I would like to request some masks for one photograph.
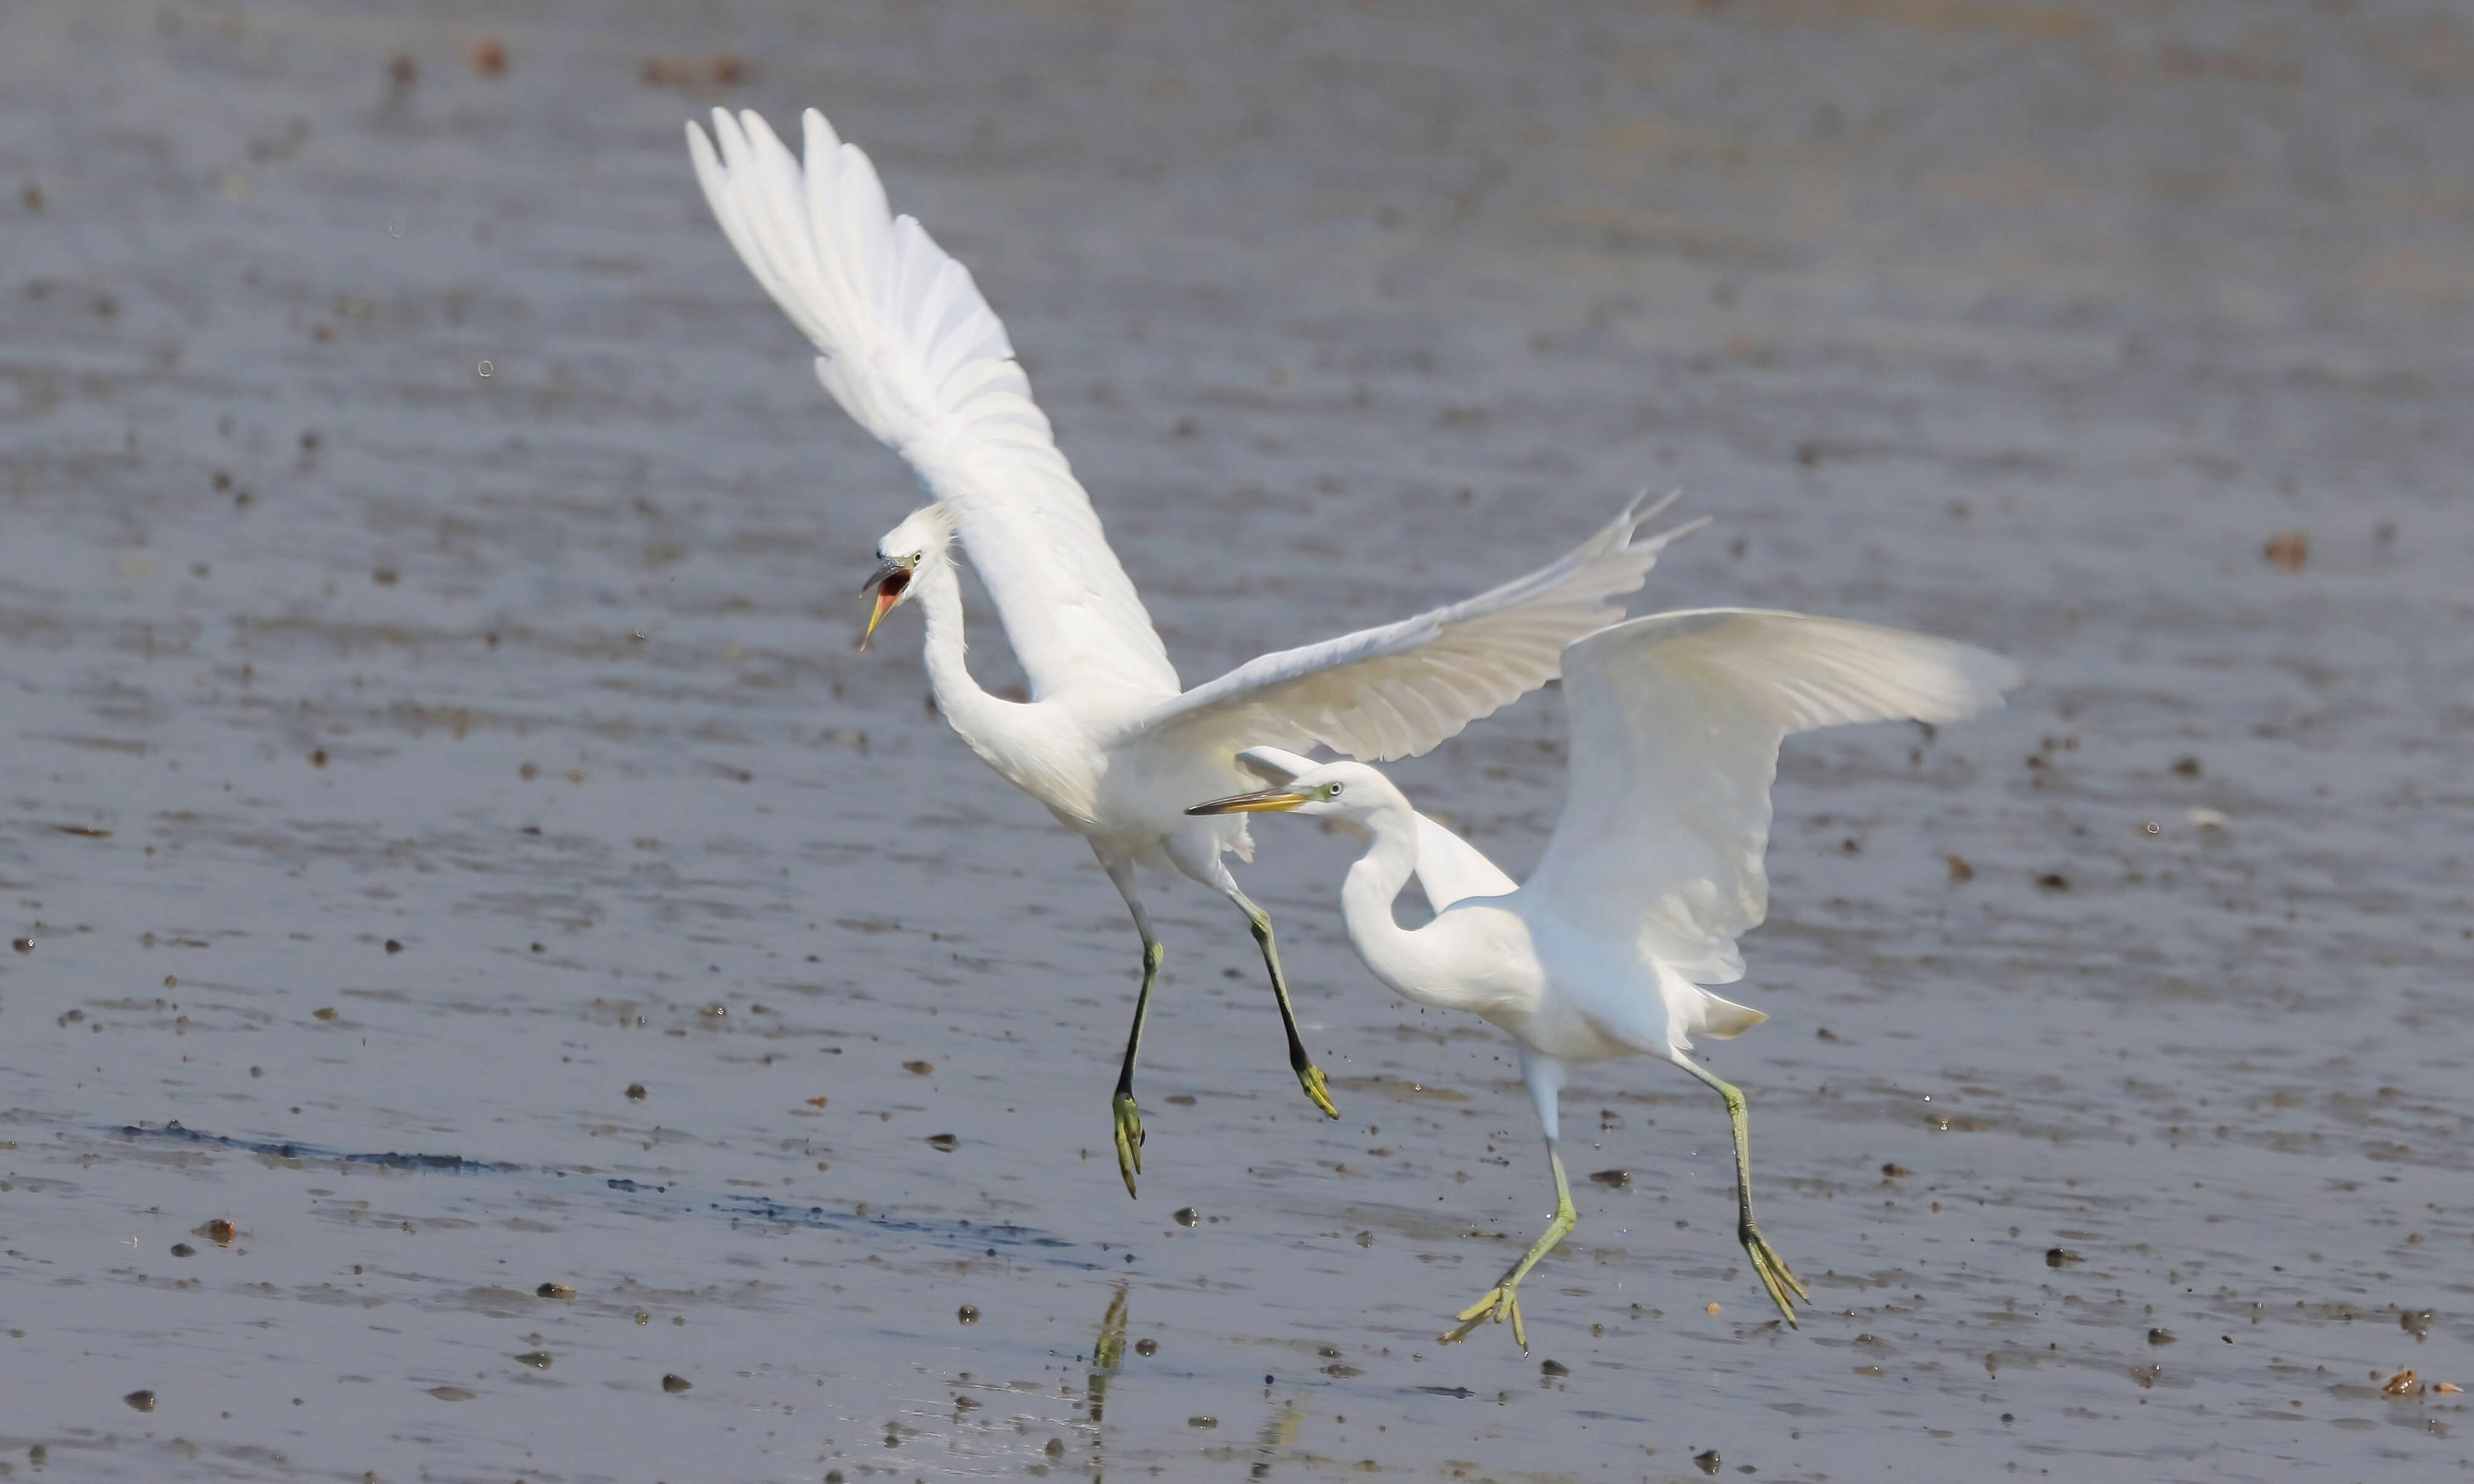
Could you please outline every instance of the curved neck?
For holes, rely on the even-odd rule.
[[[1348,870],[1342,892],[1345,924],[1353,946],[1371,971],[1395,992],[1413,999],[1437,1004],[1417,938],[1419,932],[1401,928],[1393,916],[1393,903],[1416,870],[1418,853],[1415,814],[1405,800],[1395,797],[1363,818],[1374,840],[1370,850]]]
[[[971,676],[967,667],[963,614],[958,574],[950,555],[935,551],[922,561],[913,578],[913,595],[923,610],[925,634],[924,661],[938,708],[948,722],[977,753],[1005,770],[990,749],[1002,727],[995,714],[1008,704],[985,692]]]

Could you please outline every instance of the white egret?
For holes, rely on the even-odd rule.
[[[1573,643],[1563,656],[1571,742],[1566,799],[1557,827],[1527,883],[1516,883],[1467,842],[1416,815],[1400,792],[1376,769],[1257,749],[1244,760],[1275,787],[1194,806],[1201,817],[1273,810],[1335,817],[1370,831],[1373,845],[1346,874],[1342,906],[1350,942],[1375,977],[1413,1002],[1474,1012],[1514,1036],[1552,1164],[1557,1209],[1546,1231],[1442,1339],[1459,1340],[1486,1319],[1510,1319],[1525,1351],[1516,1285],[1577,1220],[1559,1150],[1558,1093],[1571,1066],[1637,1053],[1661,1054],[1720,1093],[1732,1118],[1739,1211],[1738,1236],[1761,1283],[1790,1326],[1806,1289],[1759,1233],[1753,1217],[1744,1095],[1690,1058],[1691,1037],[1733,1038],[1767,1017],[1701,988],[1743,977],[1736,938],[1763,921],[1769,893],[1763,864],[1779,749],[1785,736],[1818,727],[1900,718],[1943,724],[1998,705],[2019,673],[2005,658],[1968,645],[1864,624],[1779,611],[1714,610],[1659,614],[1614,625]],[[1414,872],[1436,913],[1423,927],[1400,928],[1392,904]]]
[[[1197,689],[1186,691],[1033,398],[1004,329],[967,273],[911,217],[893,218],[870,160],[809,109],[802,162],[754,115],[715,110],[713,142],[691,122],[687,139],[706,199],[742,262],[817,349],[817,378],[853,419],[908,461],[933,498],[879,541],[868,634],[892,608],[916,597],[926,612],[925,662],[940,712],[979,755],[1087,840],[1128,906],[1143,944],[1142,983],[1112,1104],[1120,1170],[1131,1193],[1144,1137],[1131,1081],[1162,954],[1137,888],[1134,866],[1176,872],[1217,889],[1247,915],[1273,987],[1294,1071],[1307,1095],[1329,1116],[1338,1113],[1298,1032],[1269,917],[1240,890],[1220,855],[1251,856],[1244,822],[1188,819],[1184,804],[1247,781],[1232,756],[1247,744],[1314,746],[1376,759],[1419,754],[1556,675],[1564,646],[1620,613],[1619,598],[1638,587],[1663,543],[1689,526],[1638,541],[1639,501],[1562,560],[1467,601],[1324,642],[1263,656]],[[968,674],[955,554],[958,539],[992,598],[1031,693],[1020,704],[987,693]]]

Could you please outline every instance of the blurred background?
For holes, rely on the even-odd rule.
[[[451,4],[16,0],[0,16],[0,1471],[115,1478],[1453,1477],[1509,1479],[2450,1476],[2466,1471],[2470,898],[2464,853],[2474,605],[2474,19],[2459,5],[2307,0],[1714,0],[1671,4]],[[1820,1300],[1800,1332],[1779,1328],[1734,1242],[1723,1110],[1668,1067],[1593,1067],[1564,1099],[1583,1225],[1528,1284],[1529,1356],[1499,1331],[1432,1343],[1544,1219],[1550,1192],[1501,1037],[1390,1001],[1340,937],[1335,889],[1352,842],[1268,825],[1246,886],[1273,912],[1341,1123],[1298,1098],[1248,939],[1207,893],[1154,892],[1171,965],[1145,1055],[1146,1185],[1128,1204],[1108,1156],[1107,1094],[1138,969],[1120,903],[1080,845],[974,759],[925,705],[913,623],[853,656],[874,540],[919,498],[902,467],[842,419],[704,210],[680,122],[716,106],[824,110],[984,288],[1189,684],[1253,656],[1462,597],[1561,553],[1644,487],[1715,520],[1662,560],[1638,606],[1785,606],[1928,630],[2004,650],[2031,676],[2008,712],[1938,734],[1889,727],[1795,743],[1779,785],[1774,909],[1739,994],[1774,1018],[1713,1059],[1751,1097],[1764,1229]],[[1545,693],[1395,773],[1418,801],[1525,872],[1562,800],[1561,703]],[[992,688],[1015,674],[983,606],[972,658]]]

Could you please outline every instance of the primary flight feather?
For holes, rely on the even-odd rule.
[[[815,348],[818,381],[853,419],[910,464],[933,498],[878,542],[870,633],[893,608],[916,598],[926,614],[925,661],[940,711],[974,752],[1085,838],[1127,903],[1144,944],[1142,983],[1112,1104],[1120,1169],[1131,1192],[1144,1136],[1130,1084],[1162,953],[1135,883],[1135,865],[1180,874],[1217,889],[1246,913],[1267,966],[1300,1087],[1327,1114],[1338,1115],[1298,1032],[1269,918],[1238,887],[1220,855],[1251,856],[1244,821],[1187,818],[1184,805],[1248,779],[1235,755],[1246,746],[1316,746],[1377,760],[1418,754],[1558,674],[1564,645],[1620,613],[1620,598],[1640,586],[1661,545],[1690,526],[1637,540],[1649,511],[1637,501],[1563,560],[1475,598],[1390,625],[1260,658],[1187,692],[1037,405],[1005,331],[970,275],[913,218],[892,216],[873,165],[812,109],[804,115],[804,156],[794,156],[757,114],[715,110],[711,136],[690,122],[687,143],[707,201],[741,261]],[[1031,684],[1028,702],[1008,702],[982,689],[967,671],[955,557],[958,544],[985,586]]]

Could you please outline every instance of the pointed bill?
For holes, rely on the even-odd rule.
[[[1193,806],[1184,811],[1190,816],[1201,816],[1249,812],[1266,812],[1293,810],[1308,801],[1307,796],[1290,790],[1275,789],[1238,795]]]

